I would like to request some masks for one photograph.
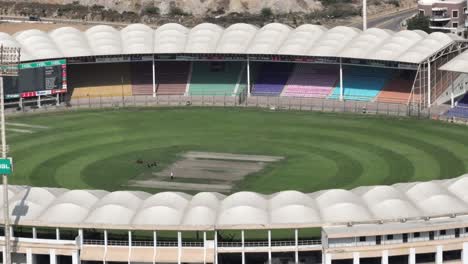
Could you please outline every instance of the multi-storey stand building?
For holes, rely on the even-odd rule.
[[[15,263],[88,263],[104,262],[147,263],[384,263],[468,263],[468,174],[455,179],[397,184],[390,186],[369,186],[346,190],[335,189],[306,194],[295,191],[286,191],[268,195],[249,192],[239,192],[228,196],[217,193],[199,193],[193,196],[175,192],[165,192],[152,195],[148,193],[135,191],[122,191],[112,192],[93,190],[73,190],[19,186],[10,186],[11,227],[13,259]]]

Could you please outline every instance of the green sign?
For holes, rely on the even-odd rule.
[[[20,98],[20,94],[6,94],[5,97],[5,99],[9,99]]]
[[[6,175],[10,175],[12,172],[12,166],[11,159],[7,158],[1,158],[0,161],[0,174]]]
[[[19,65],[19,68],[22,69],[34,68],[52,66],[67,64],[65,59],[59,59],[61,60],[44,61],[38,62],[24,63]]]

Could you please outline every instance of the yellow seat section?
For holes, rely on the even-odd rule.
[[[70,65],[68,68],[68,75],[70,76],[69,88],[72,99],[81,98],[110,97],[132,96],[132,91],[131,80],[130,65],[126,63],[106,63],[104,64],[82,64]]]

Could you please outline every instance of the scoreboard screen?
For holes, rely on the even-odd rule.
[[[52,61],[45,61],[19,64],[19,76],[11,78],[5,84],[5,92],[6,98],[17,98],[22,97],[22,98],[61,93],[65,93],[67,89],[67,83],[66,60],[54,60]]]

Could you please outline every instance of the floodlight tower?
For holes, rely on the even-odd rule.
[[[362,6],[362,10],[363,26],[363,31],[367,30],[367,0],[363,0]]]
[[[4,99],[4,95],[3,76],[18,76],[18,67],[20,59],[20,48],[16,47],[6,47],[2,45],[0,47],[0,119],[1,141],[1,157],[3,161],[7,160],[7,150],[5,126]],[[3,197],[4,225],[5,247],[5,258],[3,263],[7,264],[11,264],[10,239],[10,233],[8,197],[8,172],[5,172],[2,168],[3,188]],[[11,172],[11,163],[5,168]]]

